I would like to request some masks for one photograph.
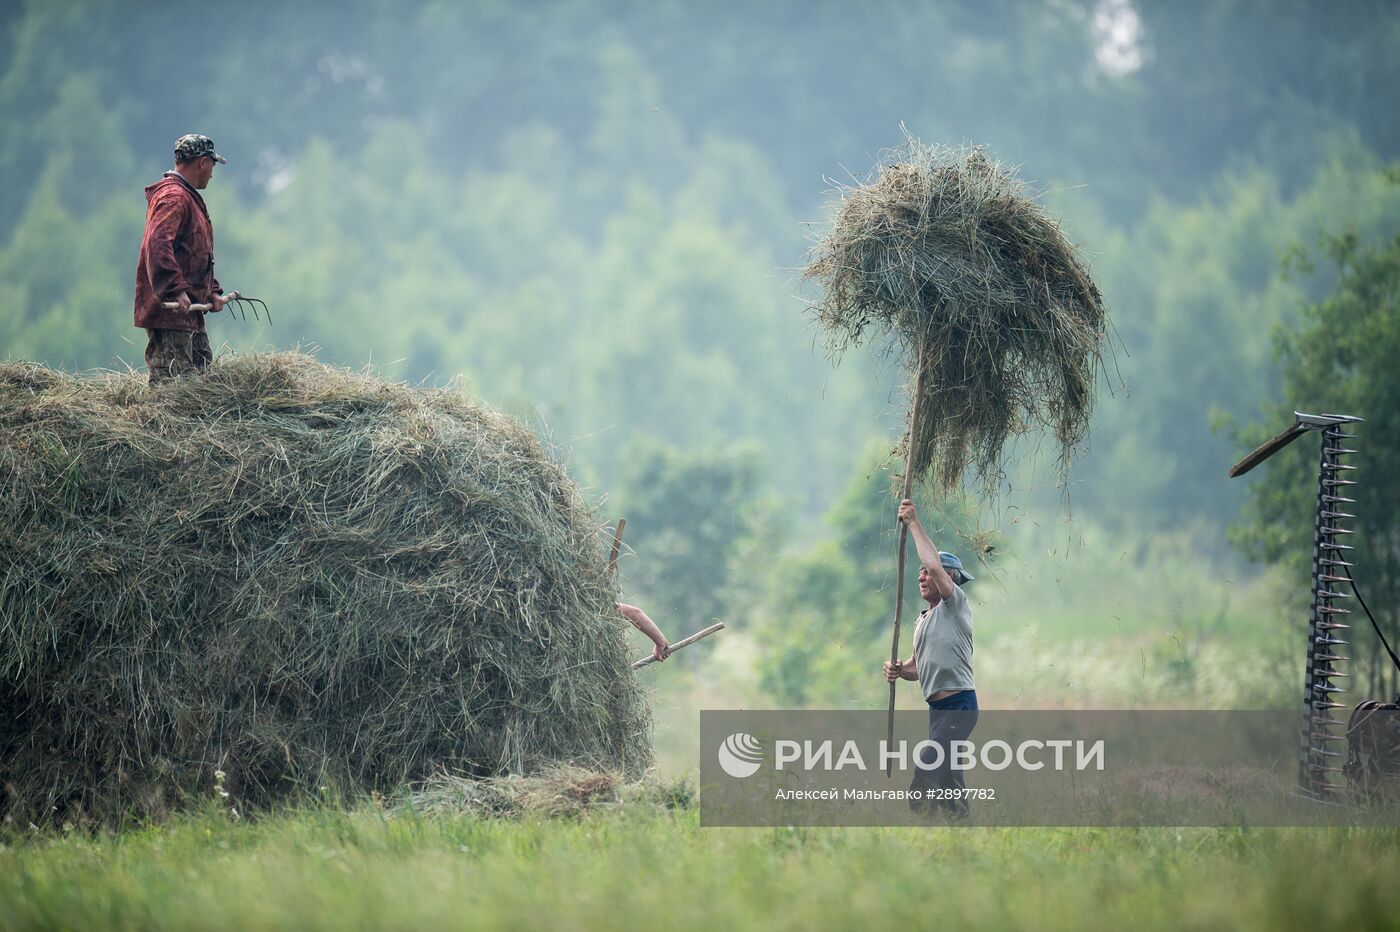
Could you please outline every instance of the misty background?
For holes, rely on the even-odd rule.
[[[1023,456],[996,500],[920,498],[946,547],[972,558],[982,705],[1293,705],[1301,688],[1306,577],[1246,561],[1227,536],[1246,502],[1246,483],[1224,478],[1243,450],[1229,427],[1260,421],[1276,402],[1308,411],[1317,399],[1283,397],[1274,336],[1337,286],[1336,268],[1314,254],[1321,236],[1384,240],[1400,226],[1400,189],[1384,171],[1400,154],[1400,18],[1393,3],[1061,1],[926,2],[368,2],[203,4],[23,1],[0,6],[0,342],[6,355],[75,369],[140,367],[145,335],[131,327],[131,294],[145,208],[142,189],[168,167],[179,134],[207,133],[227,158],[208,190],[220,281],[271,304],[276,326],[214,317],[210,337],[229,351],[303,348],[324,361],[433,385],[461,376],[464,391],[530,422],[558,451],[606,524],[628,517],[624,592],[654,615],[673,640],[719,617],[731,630],[648,675],[656,681],[660,749],[682,746],[695,708],[771,703],[879,707],[893,596],[894,532],[890,455],[904,415],[901,373],[877,352],[853,352],[833,368],[804,310],[803,253],[830,214],[832,181],[864,177],[905,126],[924,142],[985,144],[1035,185],[1084,252],[1109,306],[1117,338],[1088,450],[1062,486],[1045,457]]]

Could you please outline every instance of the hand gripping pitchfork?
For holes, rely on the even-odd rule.
[[[230,291],[223,296],[234,307],[231,316],[237,316],[246,321],[247,309],[251,308],[256,320],[261,320],[258,309],[261,305],[262,313],[267,316],[267,322],[270,326],[272,322],[270,311],[265,302],[260,299],[243,295],[236,291]],[[207,313],[214,310],[213,304],[191,304],[188,310]],[[178,302],[163,302],[162,307],[169,310],[174,310],[180,308]]]

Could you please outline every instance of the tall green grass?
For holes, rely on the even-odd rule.
[[[27,834],[10,829],[0,849],[0,929],[234,929],[512,928],[525,929],[710,929],[734,926],[800,930],[886,925],[1063,929],[1251,928],[1362,929],[1393,927],[1400,910],[1400,836],[1395,831],[1330,830],[856,829],[703,829],[695,809],[621,808],[571,821],[492,821],[391,816],[368,806],[350,811],[307,809],[236,825],[215,810],[124,834]]]

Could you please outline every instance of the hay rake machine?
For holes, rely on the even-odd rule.
[[[1358,437],[1348,429],[1364,419],[1347,415],[1311,415],[1295,412],[1295,423],[1239,461],[1229,472],[1231,478],[1243,475],[1309,431],[1321,433],[1321,448],[1312,567],[1312,582],[1299,747],[1299,789],[1306,797],[1337,802],[1348,792],[1362,798],[1394,794],[1400,778],[1400,696],[1394,704],[1369,699],[1358,704],[1347,721],[1334,717],[1334,710],[1347,707],[1340,699],[1350,675],[1341,668],[1351,659],[1345,654],[1351,599],[1359,603],[1392,661],[1400,668],[1400,662],[1364,602],[1351,574],[1353,545],[1345,543],[1355,531],[1345,524],[1357,516],[1347,509],[1357,503],[1350,493],[1357,481],[1349,477],[1357,468],[1343,459],[1359,452],[1351,445]]]

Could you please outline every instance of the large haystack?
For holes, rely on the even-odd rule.
[[[0,812],[22,818],[154,813],[212,789],[217,768],[234,798],[251,807],[330,783],[344,793],[389,788],[442,767],[476,776],[528,771],[560,762],[636,772],[649,762],[648,717],[633,675],[596,526],[566,474],[523,426],[448,391],[423,390],[330,369],[302,355],[230,358],[208,372],[152,390],[135,374],[79,378],[28,364],[0,364],[0,763]]]
[[[871,336],[898,335],[897,347],[911,372],[921,356],[925,374],[923,395],[911,400],[919,409],[919,436],[911,439],[914,477],[930,474],[945,491],[957,486],[969,468],[991,489],[1000,481],[1005,442],[1040,426],[1057,438],[1064,467],[1087,435],[1107,330],[1106,308],[1076,249],[1013,170],[990,159],[984,149],[927,146],[908,136],[904,146],[886,155],[868,183],[842,188],[832,225],[815,244],[804,275],[823,286],[815,310],[834,356]]]

